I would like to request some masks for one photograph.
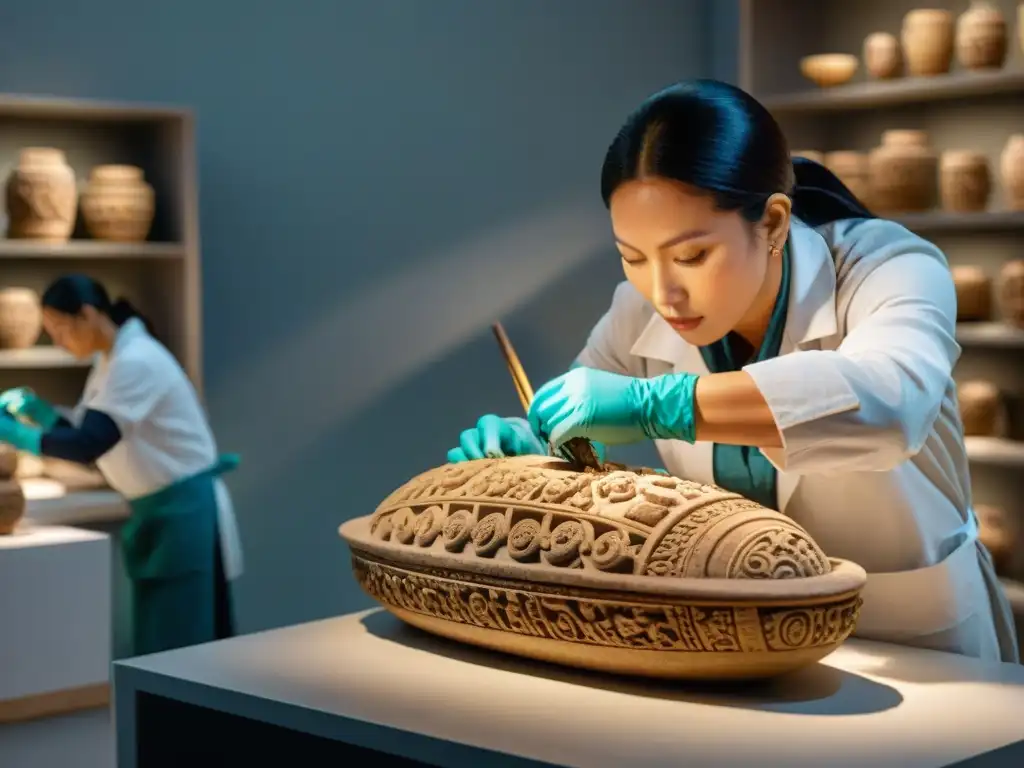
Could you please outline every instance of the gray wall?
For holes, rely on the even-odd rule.
[[[598,192],[601,155],[627,111],[649,92],[682,77],[712,74],[728,64],[713,58],[711,3],[704,0],[311,0],[294,4],[189,0],[159,3],[134,0],[34,0],[0,7],[0,91],[192,104],[199,116],[207,400],[222,449],[242,451],[244,467],[230,479],[242,526],[248,569],[238,591],[241,628],[252,630],[330,615],[367,605],[352,582],[336,526],[351,516],[367,514],[384,495],[412,474],[442,462],[459,431],[485,412],[518,413],[518,401],[487,326],[503,319],[536,385],[566,368],[621,277]]]

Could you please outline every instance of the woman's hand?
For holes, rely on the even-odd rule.
[[[26,418],[38,425],[45,431],[51,429],[59,419],[59,415],[51,405],[39,397],[30,389],[26,387],[20,387],[0,392],[0,408],[6,410],[9,414]]]
[[[569,439],[580,437],[610,445],[637,442],[647,439],[678,439],[693,443],[694,439],[694,392],[697,376],[690,374],[669,374],[649,379],[635,378],[600,370],[578,367],[547,383],[536,394],[527,414],[533,433],[546,436],[553,445],[561,445]]]
[[[481,417],[474,428],[464,430],[460,435],[459,446],[448,451],[448,461],[453,463],[477,459],[529,455],[547,455],[548,451],[544,443],[532,432],[528,423],[523,418],[504,418],[490,413]]]

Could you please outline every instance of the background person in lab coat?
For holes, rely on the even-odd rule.
[[[609,445],[654,439],[670,474],[728,488],[785,513],[805,528],[830,555],[860,563],[869,574],[857,636],[1014,662],[1019,657],[1010,610],[987,552],[978,540],[963,433],[951,371],[961,352],[955,339],[956,298],[946,259],[940,250],[896,223],[875,218],[836,177],[817,163],[791,158],[781,129],[762,105],[738,88],[712,81],[691,81],[657,92],[631,114],[606,153],[600,184],[626,277],[571,370],[538,390],[526,420],[485,415],[449,453],[449,461],[543,452],[575,436]]]
[[[237,456],[218,456],[215,441],[193,386],[172,354],[150,334],[144,321],[126,300],[111,301],[103,286],[83,274],[58,278],[42,295],[44,326],[54,343],[81,359],[97,356],[79,405],[63,413],[23,387],[0,394],[0,438],[23,451],[89,464],[95,462],[111,487],[125,496],[132,511],[121,532],[123,558],[133,586],[133,637],[135,654],[150,653],[231,636],[233,631],[229,581],[241,573],[241,552],[229,497],[219,476],[237,465]]]

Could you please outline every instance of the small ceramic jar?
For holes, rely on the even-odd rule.
[[[101,165],[92,169],[87,187],[82,196],[82,211],[87,229],[94,239],[129,242],[144,241],[149,233],[154,215],[154,193],[152,187],[144,181],[142,169],[127,165]]]
[[[973,0],[969,8],[957,20],[955,40],[956,57],[961,66],[971,70],[997,68],[1002,67],[1006,59],[1008,38],[1006,21],[1001,11],[993,4],[984,0]]]
[[[933,76],[947,73],[951,66],[954,49],[955,26],[953,16],[949,11],[938,9],[916,9],[907,13],[904,18],[901,30],[901,43],[908,74],[915,76]]]
[[[888,79],[897,77],[901,74],[903,66],[903,57],[898,39],[892,34],[885,32],[875,32],[865,38],[863,49],[863,56],[867,72],[872,77],[878,79]]]
[[[957,385],[959,407],[965,436],[999,437],[1003,434],[1005,423],[1003,399],[998,388],[987,380],[970,380]]]
[[[1024,328],[1024,259],[1015,259],[1004,264],[998,277],[996,294],[999,311],[1004,322],[1019,328]]]
[[[871,199],[873,206],[880,212],[888,213],[925,211],[934,207],[937,194],[938,155],[929,145],[927,132],[916,130],[891,130],[883,132],[881,145],[870,152]]]
[[[21,349],[33,346],[39,337],[42,327],[42,311],[38,294],[31,289],[11,287],[0,289],[0,348],[11,349]]]
[[[951,150],[942,153],[940,160],[939,182],[940,198],[943,209],[952,212],[974,212],[986,210],[991,190],[991,179],[987,157],[983,153],[969,150]]]
[[[961,265],[950,268],[955,287],[957,300],[957,320],[961,322],[988,321],[991,316],[991,299],[992,295],[991,280],[981,268],[973,265]]]

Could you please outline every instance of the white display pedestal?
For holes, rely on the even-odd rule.
[[[109,686],[111,657],[110,538],[104,534],[67,527],[22,525],[11,536],[0,536],[0,766],[30,766],[36,768],[103,765],[81,749],[90,739],[110,757]]]
[[[586,673],[470,648],[410,629],[379,609],[366,612],[118,662],[114,669],[119,768],[221,768],[225,765],[257,765],[265,755],[301,755],[303,765],[479,766],[573,766],[577,768],[663,768],[667,766],[789,768],[848,768],[1024,765],[1024,667],[852,639],[820,663],[771,684],[699,687]]]

